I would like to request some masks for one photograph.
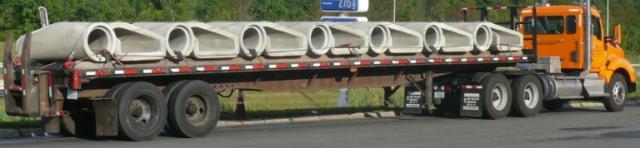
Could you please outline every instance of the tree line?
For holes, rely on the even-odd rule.
[[[38,6],[43,6],[47,8],[49,13],[49,18],[52,23],[64,21],[99,21],[104,22],[119,21],[130,22],[153,21],[200,21],[204,22],[215,21],[255,21],[259,20],[276,21],[318,21],[323,14],[319,9],[320,0],[18,0],[0,0],[0,37],[4,37],[9,32],[20,34],[39,28]],[[397,0],[396,21],[459,21],[459,10],[464,7],[473,6],[518,5],[532,5],[535,0]],[[640,49],[640,10],[640,2],[633,0],[611,0],[611,24],[623,24],[624,40],[623,48],[637,54]],[[392,21],[393,15],[393,0],[370,0],[370,7],[369,12],[355,15],[368,17],[370,21]],[[489,16],[490,21],[508,21],[508,12],[496,13],[491,12]],[[576,0],[550,0],[552,4],[571,4]],[[605,5],[605,0],[593,0],[596,6],[604,11]],[[478,19],[478,12],[470,12],[471,19]],[[326,15],[338,15],[328,13]]]

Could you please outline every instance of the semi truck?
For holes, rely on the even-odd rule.
[[[562,103],[568,100],[602,100],[607,111],[617,112],[622,110],[629,93],[636,91],[636,74],[621,48],[622,32],[619,24],[615,27],[613,36],[605,36],[601,13],[589,4],[580,3],[572,5],[538,5],[526,6],[465,8],[461,10],[461,21],[466,21],[471,10],[481,10],[481,18],[486,22],[489,9],[505,9],[510,11],[510,22],[498,23],[522,34],[524,38],[524,49],[511,52],[493,52],[452,54],[439,52],[414,54],[410,55],[362,54],[355,56],[304,56],[296,58],[239,57],[220,60],[202,60],[186,58],[177,61],[170,59],[148,62],[79,62],[72,59],[52,62],[32,60],[31,55],[32,39],[31,32],[19,40],[18,52],[14,48],[12,35],[7,38],[4,54],[5,112],[14,116],[41,117],[45,130],[50,133],[64,133],[75,136],[120,136],[134,141],[151,139],[164,130],[179,137],[201,137],[207,135],[216,125],[220,116],[220,109],[217,91],[243,89],[254,89],[276,91],[294,91],[303,89],[328,88],[383,87],[386,97],[390,97],[401,85],[405,87],[404,113],[409,114],[434,114],[446,111],[464,117],[494,119],[500,119],[508,116],[533,117],[543,108],[553,111],[562,107]]]

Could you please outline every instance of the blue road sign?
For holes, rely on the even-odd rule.
[[[327,12],[368,12],[369,2],[368,0],[321,0],[321,10]]]
[[[321,16],[321,21],[326,22],[366,22],[369,20],[365,17],[358,17],[340,16],[323,16],[322,18]]]

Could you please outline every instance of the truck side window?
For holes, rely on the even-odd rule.
[[[567,34],[575,34],[577,30],[577,23],[576,16],[567,16]]]
[[[539,16],[536,20],[536,27],[538,34],[563,34],[564,32],[564,20],[563,16]],[[525,20],[525,33],[528,34],[532,34],[533,30],[531,24],[532,18],[528,16]]]
[[[601,23],[600,25],[600,18],[594,17],[596,16],[592,16],[591,18],[592,20],[591,19],[592,23],[591,25],[592,31],[592,35],[596,36],[598,40],[601,40],[602,31],[600,27]]]

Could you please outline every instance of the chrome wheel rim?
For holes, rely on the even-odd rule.
[[[151,107],[149,103],[145,100],[141,98],[135,98],[137,99],[133,99],[129,105],[129,116],[131,120],[135,123],[139,123],[144,124],[148,123],[151,117]]]
[[[625,89],[624,88],[624,84],[622,82],[618,81],[619,82],[615,82],[612,88],[611,94],[612,92],[612,97],[615,103],[617,104],[621,104],[625,101],[626,95]]]
[[[537,105],[540,100],[539,97],[540,93],[538,87],[533,83],[527,83],[524,88],[523,98],[525,106],[530,109],[533,109],[538,106]]]
[[[495,109],[499,111],[503,110],[506,108],[509,97],[508,99],[507,94],[507,90],[505,85],[500,83],[499,83],[495,85],[492,90],[492,95],[491,100],[492,98],[492,104]]]
[[[202,125],[206,123],[206,121],[208,113],[208,106],[203,98],[199,96],[191,96],[187,101],[187,103],[185,109],[185,114],[188,121],[193,125]]]

